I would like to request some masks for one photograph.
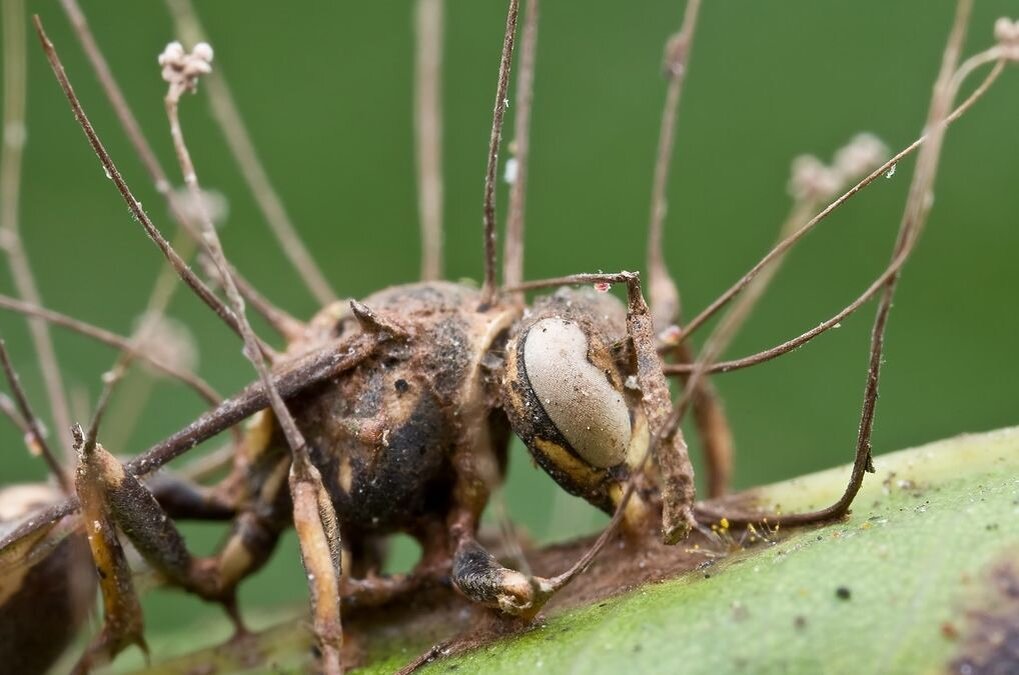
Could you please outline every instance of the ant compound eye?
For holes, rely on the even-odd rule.
[[[524,441],[536,462],[564,489],[611,513],[619,485],[631,472],[630,459],[639,455],[647,440],[647,426],[639,401],[639,393],[624,388],[624,371],[629,368],[628,353],[615,348],[625,340],[625,309],[614,298],[561,288],[552,296],[540,299],[507,344],[503,383],[500,391],[503,407],[515,434]]]
[[[623,462],[630,441],[631,427],[629,411],[621,391],[614,387],[604,368],[597,367],[589,358],[589,338],[577,322],[556,318],[548,318],[539,321],[531,327],[523,341],[523,373],[531,390],[545,415],[577,455],[595,468],[608,468]]]

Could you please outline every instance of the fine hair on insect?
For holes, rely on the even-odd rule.
[[[691,313],[670,271],[665,247],[680,108],[707,9],[700,0],[682,2],[662,57],[664,94],[647,206],[646,251],[641,270],[566,270],[552,278],[528,279],[524,273],[528,198],[543,187],[531,180],[536,77],[540,75],[539,0],[509,0],[495,82],[480,198],[480,280],[447,281],[444,241],[450,220],[444,167],[444,35],[451,11],[442,0],[415,0],[414,11],[413,169],[421,243],[418,279],[352,299],[334,290],[325,255],[304,241],[257,150],[214,47],[189,0],[166,0],[177,40],[152,46],[152,78],[162,77],[163,119],[146,119],[134,92],[123,90],[78,0],[61,0],[60,6],[106,100],[82,100],[72,83],[87,75],[46,32],[55,17],[27,17],[23,0],[4,0],[4,141],[0,180],[0,243],[16,292],[0,295],[0,310],[26,316],[41,375],[45,406],[21,382],[15,359],[0,338],[0,354],[8,393],[0,395],[0,409],[48,469],[50,482],[0,487],[0,658],[20,672],[45,672],[85,625],[99,595],[103,618],[72,666],[76,673],[99,668],[133,645],[149,654],[137,570],[144,567],[161,583],[223,607],[238,637],[249,634],[237,587],[269,562],[283,534],[294,528],[307,583],[316,669],[335,674],[354,664],[344,636],[344,614],[365,607],[394,606],[426,588],[449,588],[512,627],[527,625],[567,585],[579,582],[608,543],[695,545],[724,556],[730,527],[761,533],[844,518],[873,464],[872,443],[888,321],[901,276],[928,223],[947,133],[995,86],[1008,65],[1019,61],[1019,22],[1005,17],[977,30],[977,52],[963,49],[974,1],[957,0],[922,129],[913,142],[894,150],[870,132],[853,133],[829,162],[803,155],[791,163],[787,189],[792,203],[773,244],[715,299]],[[131,333],[121,334],[45,306],[19,226],[30,30],[92,152],[133,220],[165,260]],[[857,435],[844,457],[853,463],[839,499],[806,512],[773,511],[732,496],[735,438],[714,376],[769,362],[826,335],[863,307],[875,306]],[[793,248],[868,186],[893,176],[908,159],[915,161],[898,227],[882,266],[848,304],[792,337],[737,359],[726,355]],[[551,576],[532,573],[501,497],[514,435],[562,490],[603,512],[609,520],[591,545]],[[193,141],[192,129],[203,122],[187,111],[206,96],[226,150],[269,230],[284,260],[316,306],[307,319],[276,305],[230,252],[236,241],[222,227],[228,202],[202,180],[215,155]],[[248,385],[223,395],[196,372],[199,338],[170,308],[181,289],[198,299],[235,338],[254,375]],[[167,410],[169,434],[139,453],[125,444],[152,391],[130,376],[137,368],[181,384],[203,407],[194,419]],[[58,364],[51,327],[68,330],[114,349],[96,401],[77,401]],[[226,523],[228,533],[213,553],[198,556],[176,524],[188,520]],[[386,574],[387,540],[405,534],[420,546],[420,559],[408,573]],[[407,665],[409,670],[469,643],[452,637]],[[704,496],[697,498],[687,433],[702,454]],[[93,127],[92,110],[106,103],[120,129]],[[481,520],[491,503],[502,536],[487,536]],[[74,272],[82,286],[99,273],[90,261]],[[200,456],[182,457],[208,440],[215,448]],[[158,194],[159,205],[138,201],[142,189]]]

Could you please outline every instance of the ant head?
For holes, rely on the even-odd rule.
[[[502,392],[503,404],[515,433],[525,442],[537,463],[566,490],[611,513],[632,467],[639,461],[648,442],[647,426],[638,390],[627,386],[631,350],[626,332],[624,305],[612,296],[587,289],[562,288],[553,295],[539,299],[524,318],[507,346],[507,360]]]

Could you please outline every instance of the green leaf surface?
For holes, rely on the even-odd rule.
[[[526,630],[474,650],[432,662],[421,672],[494,673],[674,673],[932,673],[1009,658],[1008,645],[1019,644],[1019,591],[1019,551],[1019,427],[985,434],[967,435],[876,458],[877,474],[868,477],[849,519],[827,526],[767,535],[774,542],[738,551],[706,567],[590,604],[556,611]],[[842,491],[848,470],[842,467],[760,489],[754,496],[787,512],[828,503]],[[262,639],[256,670],[277,672],[307,667],[307,633],[291,625],[269,630]],[[393,672],[429,645],[434,637],[389,632],[370,644],[368,673]],[[210,658],[212,652],[199,652],[152,672],[181,672]],[[201,672],[228,672],[233,667],[228,659],[220,669]],[[706,562],[718,554],[703,552]]]

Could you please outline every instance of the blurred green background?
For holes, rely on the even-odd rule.
[[[666,256],[680,284],[687,316],[697,312],[765,253],[790,205],[786,192],[789,162],[798,153],[815,153],[826,160],[857,131],[872,131],[897,150],[920,132],[954,5],[946,0],[754,3],[714,0],[703,8],[681,110],[670,196]],[[265,164],[293,219],[338,292],[354,297],[417,278],[419,254],[412,135],[412,2],[260,3],[222,0],[199,3],[199,11]],[[1013,69],[948,135],[930,225],[904,275],[890,325],[875,439],[877,453],[952,435],[1019,423],[1016,292],[1019,287],[1019,75]],[[627,2],[544,2],[540,29],[527,220],[526,272],[529,279],[600,270],[642,269],[651,175],[664,86],[659,67],[663,43],[679,23],[684,3],[673,0]],[[161,259],[129,215],[80,133],[33,37],[29,35],[29,114],[21,220],[23,236],[47,306],[126,333],[145,302]],[[866,366],[872,304],[817,342],[774,363],[716,378],[736,434],[738,487],[748,487],[850,460]],[[755,352],[814,326],[856,296],[887,262],[913,167],[909,160],[838,212],[796,249],[730,354]],[[444,78],[447,277],[480,277],[482,182],[505,9],[504,3],[452,0],[447,4]],[[228,255],[266,294],[301,318],[317,309],[281,255],[245,189],[201,93],[183,106],[184,123],[203,184],[227,195],[231,212],[222,236]],[[99,41],[170,175],[177,175],[165,122],[156,56],[175,34],[162,4],[121,1],[83,4]],[[90,116],[119,167],[157,224],[171,230],[166,209],[137,162],[56,2],[31,2],[28,10],[40,13]],[[562,494],[515,444],[507,499],[511,515],[539,542],[578,535],[603,522],[583,504]],[[235,391],[253,378],[236,339],[195,300],[181,291],[171,312],[190,326],[201,346],[201,373],[223,392]],[[192,419],[202,409],[191,393],[160,382],[122,452],[137,452]],[[300,605],[306,597],[294,540],[288,536],[269,568],[243,587],[244,606]],[[54,334],[65,379],[73,399],[90,402],[114,356],[108,349],[58,330]],[[181,594],[159,591],[145,600],[149,625],[175,627],[217,611]],[[38,406],[46,401],[22,319],[1,314],[0,329]],[[1,426],[0,481],[39,480],[43,465],[27,457],[13,428]],[[1006,0],[980,0],[974,10],[967,53],[990,46],[993,20],[1016,6]],[[223,529],[190,526],[185,529],[198,551],[211,551]],[[115,402],[108,425],[128,408],[123,398]],[[14,292],[8,273],[3,273],[0,292]],[[406,566],[413,551],[402,544],[399,564]]]

